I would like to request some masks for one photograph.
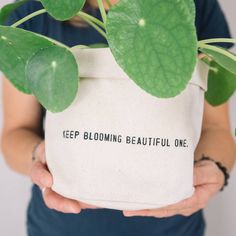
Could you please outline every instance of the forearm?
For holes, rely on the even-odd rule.
[[[202,131],[201,137],[197,147],[195,151],[195,160],[197,160],[201,158],[203,153],[204,154],[210,157],[215,160],[220,162],[229,170],[227,171],[231,171],[234,165],[236,158],[236,145],[229,131],[223,128],[213,126],[206,129]]]
[[[37,133],[32,130],[24,128],[18,128],[20,129],[15,129],[6,133],[3,133],[2,138],[2,151],[6,162],[9,166],[9,167],[17,172],[25,175],[29,175],[32,159],[32,152],[34,148],[35,145],[42,139]]]

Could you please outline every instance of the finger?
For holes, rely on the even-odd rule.
[[[45,164],[46,163],[45,152],[45,141],[41,141],[41,142],[38,146],[35,152],[36,159],[40,161]]]
[[[152,209],[136,210],[129,211],[125,210],[123,212],[124,216],[152,216],[165,217],[166,215],[170,215],[177,214],[177,211],[179,210],[168,208],[159,208],[157,209]]]
[[[46,158],[45,151],[45,147],[44,144],[41,150],[39,150],[40,154],[39,152],[40,159],[43,164],[46,164]]]
[[[78,201],[71,199],[66,198],[58,194],[51,189],[50,188],[46,188],[45,192],[44,190],[43,198],[45,203],[48,208],[57,210],[58,211],[65,213],[80,213],[81,209]]]
[[[178,203],[169,205],[165,207],[154,209],[150,209],[131,211],[123,211],[123,212],[125,216],[142,215],[149,215],[151,210],[151,214],[162,214],[168,211],[168,212],[172,211],[176,213],[177,212],[180,210],[192,208],[193,206],[197,205],[197,197],[195,194],[191,197],[183,200]]]
[[[197,207],[192,207],[194,208],[191,208],[183,210],[169,210],[169,209],[157,211],[153,210],[146,210],[139,213],[131,214],[127,214],[127,215],[124,213],[125,216],[151,216],[159,218],[169,217],[177,215],[189,216],[193,214],[199,210],[201,210]]]
[[[183,200],[179,203],[175,206],[177,206],[179,211],[190,210],[194,208],[201,209],[199,208],[204,208],[211,197],[211,195],[209,192],[209,188],[208,190],[209,185],[200,185],[196,187],[195,186],[195,191],[193,195],[189,198]]]
[[[30,176],[33,183],[37,184],[38,186],[42,188],[42,187],[46,187],[50,188],[51,187],[53,183],[53,179],[52,176],[45,165],[39,161],[36,161],[33,165],[30,172]]]
[[[184,210],[179,211],[178,214],[181,215],[188,217],[200,210],[199,208],[195,207],[196,208],[192,208]]]
[[[102,208],[94,205],[93,205],[85,203],[86,202],[79,201],[79,202],[81,209],[93,209]]]
[[[166,210],[164,209],[146,209],[144,210],[134,210],[130,211],[124,210],[123,212],[124,216],[151,216],[151,215],[153,216],[159,213],[162,213]]]
[[[149,216],[154,215],[160,217],[164,217],[172,215],[179,214],[184,211],[188,212],[189,214],[195,210],[197,210],[205,208],[209,200],[213,195],[214,193],[209,186],[210,185],[202,185],[195,188],[195,191],[192,197],[183,200],[176,204],[173,204],[166,207],[151,210],[149,209],[134,211],[123,211],[124,216],[139,216],[137,215],[144,216]],[[214,188],[212,184],[210,187]]]
[[[125,211],[123,212],[125,216],[152,216],[160,218],[167,217],[169,217],[177,215],[182,215],[187,216],[192,215],[192,214],[200,209],[198,206],[193,206],[190,208],[180,209],[176,209],[166,208],[150,210],[132,211]]]
[[[217,185],[213,184],[210,184],[206,185],[200,185],[195,189],[197,189],[196,194],[198,199],[198,203],[202,209],[203,205],[202,207],[203,203],[205,206],[207,202],[218,192],[218,188]]]
[[[175,210],[167,209],[164,209],[160,210],[148,210],[132,211],[123,211],[124,216],[128,217],[135,216],[139,216],[154,217],[161,218],[165,217],[169,217],[179,214],[179,211]]]
[[[174,211],[178,211],[183,209],[187,209],[191,208],[197,204],[197,197],[195,192],[191,197],[185,199],[178,202],[174,204],[168,205],[164,207],[156,209],[155,210],[156,212],[169,211],[173,210]]]

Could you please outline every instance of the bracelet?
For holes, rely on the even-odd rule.
[[[228,181],[230,177],[230,176],[226,167],[222,165],[222,163],[218,161],[216,161],[208,156],[205,156],[203,153],[202,156],[199,160],[195,160],[194,163],[195,164],[197,162],[204,160],[209,160],[215,163],[222,172],[224,175],[224,184],[220,190],[221,191],[223,191],[225,186],[229,185],[228,184]]]
[[[40,140],[42,141],[37,142],[34,147],[32,153],[32,161],[35,161],[36,159],[36,154],[35,156],[36,152],[36,151],[38,147],[42,142],[44,140]]]

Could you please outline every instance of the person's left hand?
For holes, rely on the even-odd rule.
[[[169,217],[177,215],[189,216],[201,209],[205,208],[208,202],[215,194],[219,192],[224,183],[224,176],[222,172],[214,162],[209,160],[203,160],[196,163],[194,167],[194,180],[195,192],[191,197],[181,201],[181,202],[164,207],[155,209],[150,209],[130,211],[124,210],[123,212],[124,216],[151,216],[159,218],[165,217]]]

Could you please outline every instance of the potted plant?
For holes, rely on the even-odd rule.
[[[17,89],[25,93],[35,95],[40,103],[47,109],[45,128],[46,158],[49,169],[53,176],[53,190],[64,196],[102,207],[125,210],[151,208],[155,208],[174,203],[190,196],[193,192],[193,165],[194,151],[200,138],[204,97],[213,105],[218,105],[228,100],[236,88],[236,57],[232,52],[211,43],[221,42],[236,43],[235,39],[208,39],[198,42],[194,25],[195,9],[193,0],[185,1],[148,0],[148,4],[144,4],[142,0],[121,0],[106,13],[102,0],[97,0],[102,17],[102,21],[82,11],[86,0],[40,0],[44,8],[29,15],[10,26],[0,26],[0,69]],[[108,46],[98,45],[89,47],[81,45],[70,48],[54,40],[16,27],[28,19],[46,12],[58,20],[66,20],[78,15],[95,28],[107,39]],[[0,14],[0,22],[4,21],[11,11],[27,1],[21,1],[2,7]],[[200,60],[197,59],[198,50],[207,55]]]

